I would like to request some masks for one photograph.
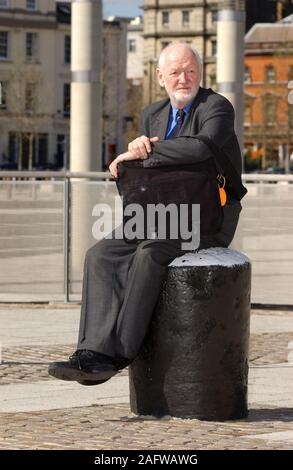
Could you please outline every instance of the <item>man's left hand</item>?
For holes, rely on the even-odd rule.
[[[109,166],[109,170],[111,174],[114,178],[117,178],[118,176],[118,164],[123,161],[128,160],[137,160],[139,159],[136,155],[129,151],[122,154],[121,154],[114,160],[112,162]]]
[[[154,137],[150,138],[143,136],[141,136],[130,143],[128,147],[128,151],[124,153],[119,155],[109,166],[109,170],[111,174],[114,178],[118,178],[118,164],[122,161],[129,160],[148,159],[148,153],[151,152],[151,143],[159,141],[159,137]]]

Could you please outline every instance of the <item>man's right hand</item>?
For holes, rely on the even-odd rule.
[[[129,143],[128,147],[128,151],[134,154],[136,158],[140,159],[147,158],[152,149],[151,146],[151,142],[155,142],[159,141],[159,137],[155,137],[149,138],[145,136],[141,136]]]

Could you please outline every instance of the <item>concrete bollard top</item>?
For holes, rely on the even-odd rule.
[[[204,249],[193,252],[188,252],[182,256],[174,259],[169,265],[169,267],[177,267],[200,266],[220,266],[231,267],[237,265],[249,263],[250,265],[250,259],[245,255],[235,250],[227,248],[219,247],[214,247],[212,248]]]

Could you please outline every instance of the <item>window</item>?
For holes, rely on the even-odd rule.
[[[276,77],[275,76],[275,70],[274,66],[270,65],[269,65],[265,67],[265,80],[268,82],[275,82]]]
[[[246,66],[245,65],[244,74],[244,81],[245,83],[249,83],[251,80],[251,71],[250,67]]]
[[[0,0],[0,8],[7,8],[8,6],[8,0]]]
[[[29,154],[30,152],[30,145],[26,133],[17,133],[9,132],[9,142],[8,146],[9,152],[9,161],[12,162],[18,163],[18,167],[24,170],[29,169],[30,165],[31,166],[37,169],[39,167],[43,167],[48,165],[48,134],[41,134],[31,133],[32,141],[32,160],[33,161],[29,162],[30,158]],[[19,152],[20,144],[22,147],[21,158],[20,155],[20,150]]]
[[[217,53],[217,42],[216,40],[212,40],[212,56],[215,56]]]
[[[70,64],[71,60],[71,38],[69,35],[65,35],[64,42],[64,63],[66,64]]]
[[[216,72],[214,71],[210,73],[209,78],[209,86],[212,88],[216,87]]]
[[[37,58],[37,48],[38,34],[36,33],[29,32],[27,33],[26,34],[26,58],[29,60],[33,60]]]
[[[290,128],[293,128],[293,105],[288,105],[288,124]]]
[[[250,125],[252,122],[252,108],[250,104],[246,104],[244,108],[244,125]]]
[[[70,115],[70,85],[69,83],[65,83],[63,86],[63,116],[65,117],[69,117]]]
[[[212,13],[212,22],[214,23],[218,21],[218,12],[217,10],[213,10]]]
[[[164,28],[168,28],[169,26],[169,22],[170,16],[169,12],[165,11],[163,11],[162,14],[162,25]]]
[[[25,111],[31,113],[36,110],[35,109],[36,91],[36,87],[35,83],[28,83],[26,84],[25,93]]]
[[[48,167],[48,134],[37,134],[35,138],[36,140],[36,157],[37,165],[41,167]]]
[[[2,31],[0,31],[0,58],[8,58],[8,32]]]
[[[56,169],[62,169],[60,168],[68,169],[69,143],[69,135],[59,134],[57,136],[57,151],[55,161],[55,165]]]
[[[4,81],[5,82],[1,82],[1,89],[0,87],[1,92],[0,97],[1,95],[0,104],[0,109],[6,109],[7,107],[7,90],[8,82]]]
[[[131,52],[136,52],[136,40],[134,39],[129,39],[128,44],[128,51]]]
[[[267,100],[266,102],[265,100],[264,111],[264,118],[265,124],[270,125],[271,125],[275,124],[276,120],[276,101],[274,100]]]
[[[190,23],[190,12],[188,11],[182,11],[182,26],[185,27],[189,27]]]
[[[36,0],[26,0],[26,9],[29,10],[36,10]]]

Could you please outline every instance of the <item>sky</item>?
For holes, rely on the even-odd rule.
[[[105,18],[109,16],[121,16],[132,17],[144,14],[142,10],[138,8],[143,5],[143,0],[103,0],[103,17]]]

